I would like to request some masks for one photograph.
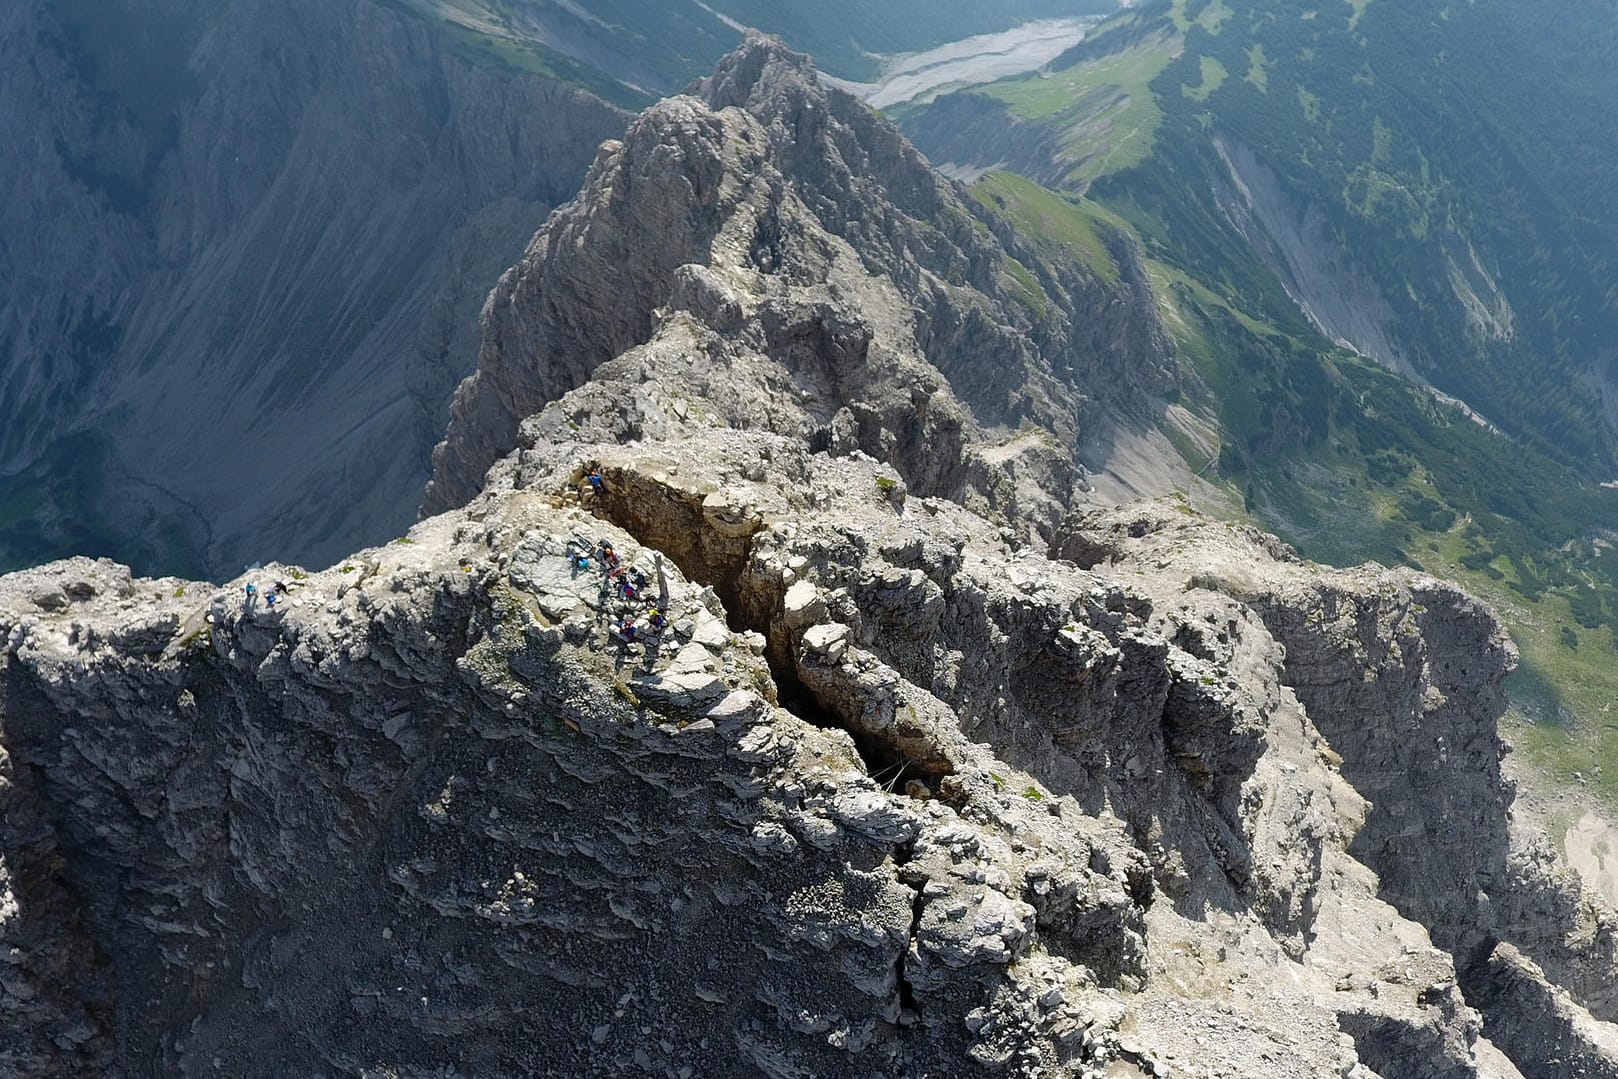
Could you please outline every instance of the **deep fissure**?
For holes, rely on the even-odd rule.
[[[712,588],[724,607],[727,624],[733,632],[758,631],[766,640],[764,656],[776,689],[777,706],[819,729],[841,730],[849,735],[868,776],[887,791],[906,791],[912,781],[920,782],[931,792],[938,792],[941,774],[923,768],[911,761],[895,742],[855,728],[820,700],[798,675],[790,641],[781,641],[773,627],[785,594],[771,596],[768,603],[747,603],[741,585],[756,542],[751,535],[731,559],[717,563],[694,556],[700,545],[699,532],[686,532],[688,547],[658,543],[650,529],[636,527],[637,515],[628,512],[621,499],[606,497],[595,506],[601,516],[633,535],[637,541],[669,557],[693,582]],[[894,957],[900,1025],[910,1025],[920,1020],[921,1010],[907,973],[908,945]],[[701,512],[668,488],[658,485],[659,501],[670,503],[661,519],[682,519],[702,528]],[[910,935],[913,939],[920,925],[926,898],[919,886],[912,897]],[[911,861],[912,844],[903,844],[891,853],[896,867]],[[616,478],[628,479],[627,472]]]
[[[907,1011],[913,1022],[921,1017],[920,1005],[916,999],[914,988],[907,976],[908,946],[900,951],[896,959],[896,980],[900,1010],[900,1024],[905,1025]],[[912,900],[909,939],[914,940],[920,928],[926,897],[922,887],[916,887]],[[914,852],[913,843],[906,843],[894,851],[893,858],[896,866],[902,866],[910,861]]]
[[[889,792],[903,792],[910,781],[918,781],[935,792],[942,773],[925,769],[909,759],[898,746],[889,740],[852,726],[823,704],[790,667],[775,658],[775,649],[767,649],[766,656],[777,691],[780,706],[797,717],[820,728],[841,730],[849,735],[868,775]]]
[[[842,730],[850,736],[868,775],[889,791],[904,791],[913,780],[936,792],[941,774],[916,765],[893,740],[857,728],[826,706],[798,676],[789,641],[781,641],[772,624],[781,607],[782,595],[771,596],[769,603],[749,603],[743,592],[743,579],[754,552],[756,532],[742,540],[704,544],[704,538],[715,534],[693,492],[684,492],[626,469],[606,469],[604,490],[591,510],[632,535],[640,543],[671,559],[691,581],[713,589],[723,605],[728,626],[734,632],[756,631],[766,639],[765,658],[777,691],[777,704],[788,712],[818,728]],[[586,475],[581,467],[571,480],[576,490]],[[729,548],[729,558],[715,559],[712,552]]]

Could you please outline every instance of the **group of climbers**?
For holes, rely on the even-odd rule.
[[[277,579],[269,590],[262,593],[262,597],[266,610],[272,613],[276,610],[278,601],[290,591],[290,584],[285,579]],[[245,595],[244,606],[250,610],[256,604],[261,594],[255,583],[250,582],[245,585]]]
[[[622,557],[607,539],[603,538],[593,545],[576,535],[568,544],[568,558],[575,570],[583,572],[595,567],[601,574],[602,611],[609,611],[613,620],[610,633],[626,645],[660,637],[668,625],[666,588],[661,587],[661,570],[658,575],[661,595],[648,595],[650,582],[646,573],[639,568],[625,563]],[[592,499],[601,500],[605,491],[603,476],[599,464],[587,463],[582,470],[585,491]]]
[[[593,546],[580,537],[574,537],[568,544],[568,559],[577,571],[599,570],[601,577],[602,610],[612,609],[612,635],[627,644],[660,636],[668,624],[664,597],[649,595],[650,580],[642,569],[626,563],[608,539],[603,538]]]

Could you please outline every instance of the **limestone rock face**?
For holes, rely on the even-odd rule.
[[[1075,502],[1071,458],[1053,447],[1077,398],[1024,330],[989,318],[953,336],[939,322],[995,301],[952,293],[937,268],[989,242],[860,200],[877,180],[950,218],[950,191],[906,157],[845,167],[885,129],[809,83],[800,60],[755,40],[691,96],[660,104],[603,152],[579,201],[558,214],[490,300],[482,370],[460,393],[434,496],[460,504],[319,573],[277,564],[225,585],[137,578],[113,562],[63,561],[0,579],[0,1069],[10,1074],[556,1075],[1414,1077],[1531,1079],[1612,1073],[1613,915],[1557,875],[1511,815],[1495,724],[1514,653],[1488,610],[1452,586],[1409,572],[1314,567],[1259,532],[1203,519],[1174,500],[1101,511]],[[1009,351],[967,348],[980,331]]]
[[[1127,402],[1170,384],[1168,350],[1147,295],[1120,301],[1147,317],[1101,350],[1085,334],[1098,313],[1121,305],[1099,281],[1056,271],[1019,252],[1046,284],[1047,305],[1030,308],[1007,283],[1020,268],[966,200],[887,124],[851,96],[820,85],[805,58],[756,37],[682,97],[666,100],[639,117],[622,141],[604,145],[578,198],[552,218],[488,300],[478,372],[457,391],[449,432],[437,451],[425,513],[462,505],[481,489],[488,467],[520,443],[519,424],[548,402],[627,363],[674,351],[684,394],[709,400],[701,416],[675,401],[622,418],[625,432],[663,432],[668,423],[704,425],[714,412],[732,426],[759,427],[892,460],[906,482],[926,493],[957,493],[981,470],[963,458],[961,401],[983,427],[1009,429],[1034,423],[1047,435],[1015,450],[1026,472],[1051,474],[1046,485],[1061,498],[1071,489],[1078,425],[1090,397]],[[1126,352],[1139,360],[1131,371],[1101,372]],[[1014,473],[1001,477],[1006,502],[1020,493]],[[761,381],[746,359],[770,363],[772,376]],[[1023,497],[1049,498],[1023,478]]]
[[[1428,748],[1409,721],[1435,714],[1427,687],[1464,662],[1478,711],[1458,702],[1446,722],[1495,747],[1489,700],[1512,657],[1486,611],[1441,583],[1382,570],[1326,571],[1291,560],[1275,544],[1158,505],[1076,520],[1087,544],[1116,551],[1088,568],[1005,543],[987,521],[943,498],[892,507],[877,461],[812,454],[779,435],[716,432],[701,442],[595,447],[604,486],[581,507],[568,457],[543,474],[537,449],[507,463],[514,483],[318,575],[270,566],[256,583],[288,582],[274,609],[232,586],[137,580],[112,563],[62,562],[0,582],[4,660],[5,832],[8,1059],[20,1074],[60,1074],[132,1059],[164,1072],[417,1070],[448,1061],[486,1073],[800,1070],[817,1074],[1088,1074],[1116,1064],[1202,1075],[1512,1075],[1541,1026],[1599,1062],[1608,1028],[1529,964],[1456,968],[1451,925],[1480,901],[1474,891],[1443,901],[1464,844],[1436,844],[1435,887],[1415,898],[1397,857],[1374,844],[1376,812],[1350,783],[1376,730],[1402,731],[1378,756],[1383,798],[1412,790]],[[674,626],[626,645],[599,565],[576,567],[569,553],[604,541],[643,574]],[[1390,695],[1359,717],[1360,743],[1316,715],[1302,671],[1331,661],[1353,687],[1383,682]],[[1489,835],[1507,799],[1489,770],[1446,777],[1470,812],[1442,822],[1457,834]],[[757,527],[700,523],[715,490]],[[1321,626],[1312,650],[1271,627]],[[647,521],[695,520],[649,544]],[[1405,603],[1408,626],[1383,625]]]

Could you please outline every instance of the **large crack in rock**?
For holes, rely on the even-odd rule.
[[[609,459],[588,464],[601,481],[599,486],[586,485],[584,465],[568,476],[568,486],[588,498],[591,510],[667,556],[691,579],[712,588],[722,601],[732,630],[760,633],[780,704],[815,725],[848,731],[871,773],[890,789],[904,790],[911,781],[936,791],[938,778],[954,772],[954,765],[930,728],[916,721],[896,727],[891,686],[884,688],[880,678],[859,684],[837,675],[847,640],[847,628],[821,624],[825,609],[808,581],[796,582],[792,567],[757,556],[760,534],[767,531],[766,514],[781,519],[787,508],[779,498],[749,480],[697,487],[666,470],[651,474]],[[772,538],[791,535],[792,526],[779,523],[768,529]]]
[[[461,504],[383,547],[292,581],[275,610],[232,585],[136,580],[110,563],[66,562],[1,580],[0,971],[4,1063],[23,1076],[95,1070],[104,1062],[169,1074],[654,1074],[1116,1076],[1517,1076],[1554,1074],[1550,1052],[1604,1067],[1606,1027],[1551,981],[1600,1008],[1606,936],[1552,882],[1505,828],[1491,702],[1506,654],[1486,613],[1454,589],[1374,568],[1336,572],[1301,564],[1275,541],[1162,503],[1056,524],[1073,493],[1080,338],[1010,303],[1003,250],[879,118],[816,85],[804,61],[755,40],[690,97],[662,103],[601,154],[583,195],[554,218],[490,300],[481,374],[462,389],[429,505]],[[638,614],[609,576],[571,556],[601,540],[653,581],[669,624],[631,639],[620,620]],[[1395,827],[1397,813],[1454,836],[1424,849]],[[1494,946],[1514,934],[1543,969]]]

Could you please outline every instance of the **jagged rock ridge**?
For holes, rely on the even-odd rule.
[[[1120,409],[1172,384],[1171,360],[1140,270],[1125,250],[1123,283],[1109,286],[1081,267],[1050,267],[1025,248],[1007,249],[966,201],[890,127],[848,94],[819,85],[803,57],[754,41],[686,95],[659,103],[632,125],[623,142],[604,145],[578,199],[554,216],[489,298],[479,370],[458,391],[424,508],[428,513],[463,504],[481,488],[487,467],[517,445],[520,421],[591,377],[603,363],[652,338],[663,309],[685,311],[711,336],[800,370],[810,359],[830,367],[790,396],[752,409],[748,424],[795,434],[828,426],[840,406],[850,406],[857,441],[889,458],[927,491],[960,492],[950,453],[920,452],[915,429],[887,448],[872,441],[883,424],[839,381],[898,355],[916,358],[941,373],[981,426],[1009,430],[1031,425],[1053,439],[1058,458],[1072,458],[1087,397]],[[1017,291],[1013,270],[1043,289],[1038,303]],[[888,406],[925,415],[923,391]]]
[[[924,235],[868,197],[860,215],[867,252],[802,208],[813,186],[782,183],[761,138],[782,118],[763,103],[819,99],[800,60],[754,40],[695,98],[665,102],[602,155],[580,201],[558,215],[490,302],[483,371],[460,398],[436,497],[483,469],[501,406],[539,408],[499,429],[512,443],[464,504],[319,574],[271,566],[291,587],[273,611],[231,585],[137,580],[111,563],[65,562],[3,579],[0,825],[0,1058],[16,1074],[167,1073],[837,1075],[1553,1076],[1611,1074],[1612,920],[1512,830],[1495,718],[1513,651],[1488,611],[1452,586],[1409,572],[1317,568],[1259,532],[1205,520],[1174,500],[1104,511],[1072,503],[1071,455],[1049,430],[1006,430],[1010,417],[1071,417],[1088,385],[1048,365],[1026,329],[989,320],[937,366],[912,313],[931,271],[905,245]],[[630,648],[610,632],[623,605],[568,549],[604,539],[647,574],[673,626]],[[598,283],[565,267],[616,267],[661,289],[594,307],[570,303]],[[627,182],[649,222],[703,222],[690,206],[733,206],[710,231],[623,234]],[[771,273],[753,264],[758,207],[772,206],[794,242]],[[994,292],[942,285],[930,317],[995,308]],[[1008,416],[1018,363],[1039,380]],[[606,358],[558,347],[566,339],[622,347]]]

